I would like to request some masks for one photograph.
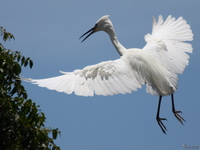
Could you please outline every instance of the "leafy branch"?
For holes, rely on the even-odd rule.
[[[39,108],[31,99],[27,99],[28,95],[25,89],[21,83],[21,80],[19,80],[19,76],[22,70],[21,67],[28,67],[32,68],[33,62],[29,57],[27,58],[23,56],[20,52],[7,49],[0,43],[0,149],[11,150],[17,150],[21,149],[26,150],[28,149],[33,150],[61,150],[54,142],[54,141],[61,132],[57,129],[53,129],[45,127],[44,123],[46,118],[45,115]],[[14,36],[10,33],[6,31],[3,27],[0,27],[0,33],[3,37],[3,41],[7,41],[9,39],[14,39]],[[48,136],[52,135],[52,138]]]

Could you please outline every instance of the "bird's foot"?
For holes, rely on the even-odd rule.
[[[167,119],[165,118],[156,118],[156,119],[158,123],[158,124],[165,135],[167,130],[167,129],[163,123],[162,120],[166,120],[167,122]]]
[[[173,111],[174,114],[178,121],[183,125],[185,125],[182,123],[187,121],[181,116],[180,116],[179,112],[180,113],[182,113],[182,111]]]

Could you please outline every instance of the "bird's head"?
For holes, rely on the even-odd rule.
[[[82,41],[82,42],[88,38],[88,37],[94,33],[99,31],[103,31],[108,32],[108,30],[112,27],[113,27],[112,23],[109,19],[108,17],[110,16],[108,15],[101,17],[95,24],[93,28],[92,28],[81,36],[80,38],[81,38],[87,34],[88,34]]]

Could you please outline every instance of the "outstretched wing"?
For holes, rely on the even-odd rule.
[[[149,34],[145,35],[145,40],[147,43],[145,47],[142,49],[150,53],[155,57],[166,64],[172,72],[177,74],[177,73],[181,74],[184,70],[184,68],[188,65],[189,61],[189,57],[187,53],[192,53],[193,48],[191,44],[183,42],[186,41],[192,41],[193,39],[193,35],[192,31],[186,21],[181,17],[180,16],[177,20],[171,16],[168,16],[168,17],[164,22],[162,16],[159,16],[158,21],[157,23],[156,20],[153,16],[153,23],[152,34]]]
[[[131,91],[135,91],[138,89],[136,88],[141,88],[141,84],[135,77],[130,69],[122,59],[117,59],[119,60],[112,61],[108,61],[97,64],[96,65],[88,66],[81,70],[76,70],[72,72],[61,72],[61,73],[65,74],[60,76],[44,79],[37,79],[39,80],[31,79],[26,79],[29,81],[41,87],[45,87],[51,90],[55,90],[59,92],[64,92],[70,95],[73,91],[76,95],[87,96],[93,96],[94,94],[107,96],[105,95],[107,95],[131,93]]]

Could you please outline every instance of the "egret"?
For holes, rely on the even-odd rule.
[[[166,134],[167,129],[163,123],[166,118],[159,118],[161,102],[163,96],[171,95],[172,111],[179,122],[183,125],[185,119],[180,115],[181,111],[176,111],[174,103],[174,92],[177,90],[178,80],[177,74],[182,74],[189,61],[189,57],[187,53],[192,53],[193,48],[191,44],[184,42],[193,40],[193,34],[189,24],[181,17],[177,19],[169,15],[164,22],[162,15],[160,15],[157,22],[154,16],[153,21],[152,33],[145,35],[144,39],[147,43],[142,49],[136,48],[126,49],[118,40],[112,23],[110,20],[108,15],[102,17],[95,23],[94,27],[81,36],[80,38],[86,36],[82,41],[86,40],[91,35],[99,31],[105,31],[109,36],[111,41],[121,57],[115,60],[102,62],[95,65],[87,66],[81,70],[77,69],[72,72],[62,72],[61,70],[62,75],[44,79],[24,79],[41,87],[45,87],[51,90],[55,90],[59,92],[64,92],[68,94],[75,93],[76,95],[83,96],[103,95],[105,96],[109,95],[130,93],[142,87],[142,85],[146,84],[146,92],[150,94],[159,96],[156,120],[162,131],[162,132]]]

